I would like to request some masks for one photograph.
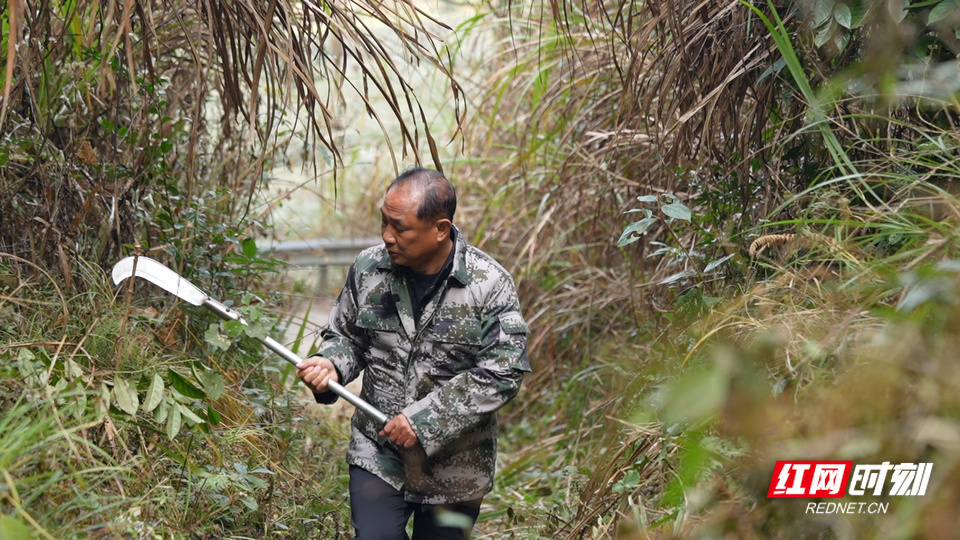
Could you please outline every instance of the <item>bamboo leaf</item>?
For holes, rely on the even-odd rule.
[[[152,412],[159,404],[164,392],[164,384],[162,379],[158,374],[154,374],[151,384],[146,393],[142,406],[142,410],[145,412]]]
[[[706,274],[712,271],[730,259],[735,255],[731,254],[720,259],[713,261],[706,266],[703,273]]]

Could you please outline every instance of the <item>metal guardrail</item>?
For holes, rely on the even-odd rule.
[[[351,265],[362,250],[382,243],[382,239],[378,237],[370,237],[354,239],[322,239],[285,241],[276,243],[257,242],[258,253],[287,262],[296,267],[306,268],[315,267],[319,269],[318,280],[318,286],[321,294],[329,294],[330,267],[347,267]]]
[[[258,252],[287,262],[296,266],[349,266],[363,249],[383,243],[379,237],[370,237],[355,239],[322,239],[285,241],[276,243],[257,243]]]

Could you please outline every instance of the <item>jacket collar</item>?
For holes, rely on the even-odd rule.
[[[454,253],[453,266],[449,276],[458,281],[460,285],[466,285],[469,281],[469,274],[467,266],[466,255],[468,249],[468,245],[464,239],[463,235],[455,225],[452,225],[452,231],[454,238]],[[392,263],[388,253],[384,250],[383,255],[378,262],[377,268],[381,270],[392,271],[399,271],[399,266]]]

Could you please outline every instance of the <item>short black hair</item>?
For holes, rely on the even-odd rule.
[[[448,219],[452,221],[457,207],[457,199],[455,190],[451,182],[441,173],[435,170],[416,166],[403,172],[391,182],[387,189],[387,193],[396,186],[407,186],[422,192],[423,196],[417,209],[416,218],[425,221],[434,221],[438,219]]]

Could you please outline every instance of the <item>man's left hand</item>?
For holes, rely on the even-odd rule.
[[[407,418],[403,414],[399,414],[387,423],[379,435],[387,438],[399,446],[406,448],[410,448],[416,444],[418,440],[417,436]]]

